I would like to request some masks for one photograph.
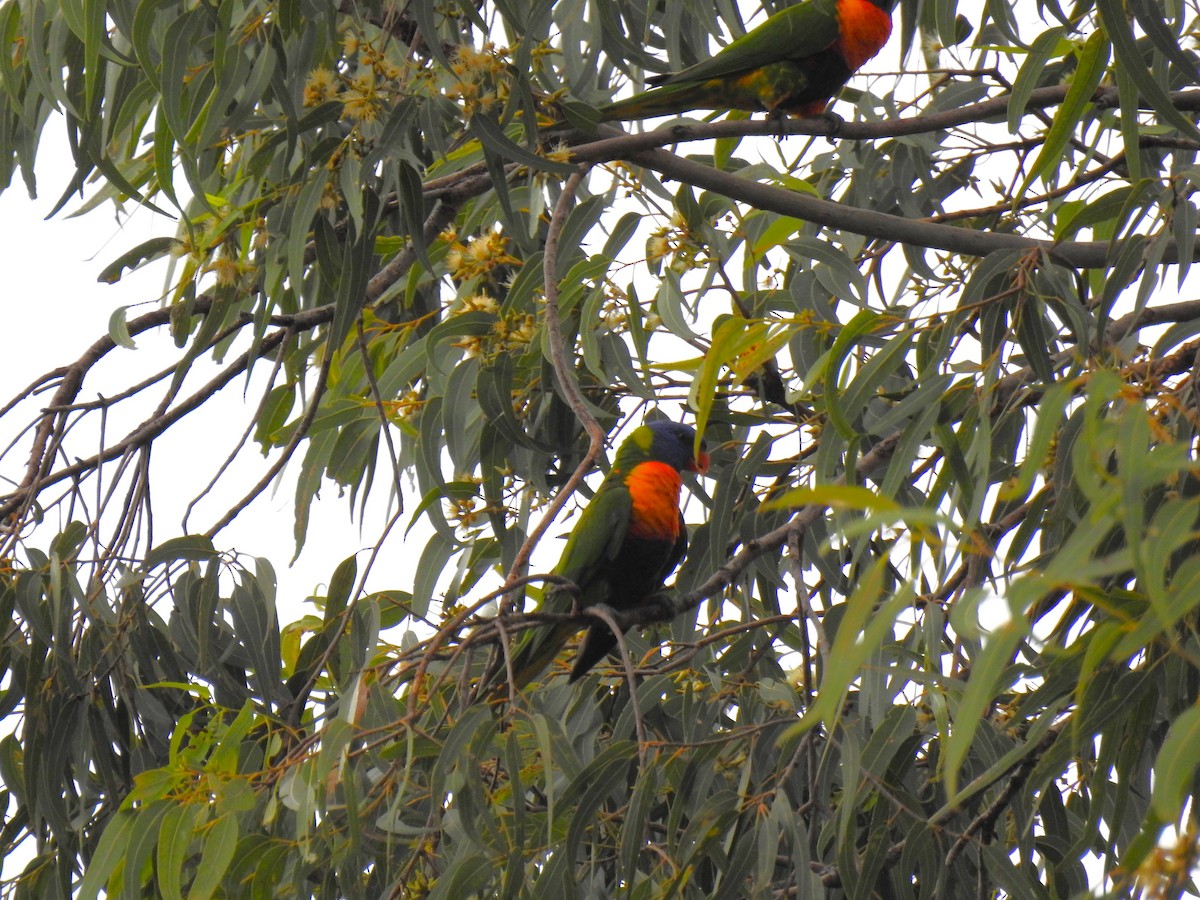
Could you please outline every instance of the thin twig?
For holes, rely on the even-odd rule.
[[[947,869],[952,866],[957,857],[968,844],[976,833],[980,834],[984,844],[993,828],[997,819],[1026,781],[1044,754],[1054,742],[1065,727],[1068,719],[1052,726],[1029,755],[1022,759],[1000,793],[969,825],[947,853],[944,865]]]
[[[647,732],[638,701],[636,675],[624,636],[624,631],[618,624],[611,608],[604,604],[593,604],[582,611],[589,616],[598,618],[609,627],[616,639],[630,694],[638,743],[639,767],[644,769],[646,761],[645,757],[649,747]]]
[[[311,396],[305,412],[279,456],[263,476],[240,501],[233,506],[211,527],[205,532],[205,536],[211,539],[234,520],[238,515],[266,489],[291,458],[301,441],[308,437],[308,431],[314,421],[324,394],[333,357],[332,348],[326,347],[326,352]]]
[[[205,486],[186,506],[180,527],[186,534],[190,515],[194,508],[213,488],[233,464],[254,431],[274,388],[275,383],[284,361],[284,354],[280,353],[276,357],[258,406],[248,422],[237,442]]]
[[[398,452],[395,446],[391,432],[392,424],[388,416],[374,371],[362,323],[361,315],[357,320],[358,346],[374,404],[379,415],[381,428],[387,448],[394,479],[394,486],[399,512],[403,513],[404,508],[401,471]]]
[[[556,518],[568,499],[591,469],[603,449],[606,434],[592,415],[583,396],[576,376],[567,359],[557,302],[557,253],[562,229],[576,192],[586,172],[585,168],[569,177],[557,201],[547,233],[543,263],[544,281],[545,320],[552,365],[563,397],[584,427],[589,437],[589,448],[567,481],[551,501],[542,517],[518,550],[505,583],[509,583],[524,575],[534,548]]]

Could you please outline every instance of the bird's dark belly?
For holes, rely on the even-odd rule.
[[[605,598],[588,596],[584,598],[585,603],[603,602],[617,609],[629,609],[638,606],[661,588],[665,579],[670,573],[670,563],[675,545],[675,541],[658,541],[628,536],[614,559],[605,564],[596,581],[607,586]]]
[[[764,109],[775,112],[805,115],[820,111],[828,100],[848,81],[851,73],[842,57],[834,50],[826,50],[799,61],[784,61],[767,65],[758,71],[760,97]]]

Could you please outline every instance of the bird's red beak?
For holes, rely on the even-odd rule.
[[[705,474],[709,468],[710,462],[710,455],[706,452],[702,450],[696,458],[692,460],[687,469],[698,474]]]

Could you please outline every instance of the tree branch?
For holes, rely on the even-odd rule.
[[[552,365],[563,397],[584,427],[589,437],[588,450],[567,481],[551,501],[538,523],[519,548],[505,583],[512,583],[523,575],[535,546],[555,519],[568,499],[594,465],[603,449],[606,435],[590,411],[580,389],[576,376],[568,360],[558,312],[557,263],[559,239],[575,194],[586,173],[586,167],[569,177],[556,204],[546,238],[543,267],[544,277],[545,320]]]
[[[1039,250],[1059,264],[1075,268],[1109,268],[1132,240],[1149,244],[1153,236],[1136,236],[1118,242],[1100,241],[1055,242],[1010,234],[986,232],[915,220],[826,200],[760,183],[660,150],[633,153],[631,159],[669,178],[718,193],[761,210],[766,210],[871,238],[979,257],[1001,250]],[[1172,264],[1180,256],[1173,240],[1168,242],[1161,261]],[[1200,238],[1195,243],[1200,250]]]

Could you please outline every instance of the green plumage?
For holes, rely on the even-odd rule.
[[[842,27],[838,7],[846,0],[808,0],[778,12],[712,56],[678,72],[649,80],[659,86],[600,109],[602,120],[632,119],[684,113],[698,109],[763,111],[801,115],[817,115],[861,63],[847,61],[837,49]],[[890,32],[890,20],[880,17],[878,21],[863,19],[865,29],[878,44],[868,56],[880,48]],[[890,10],[893,0],[871,0],[872,8],[860,3],[855,8]]]
[[[574,526],[554,572],[579,586],[581,608],[601,603],[618,610],[635,608],[657,593],[686,552],[686,530],[678,505],[678,477],[674,479],[674,492],[640,498],[639,508],[651,507],[674,517],[673,533],[656,537],[645,534],[646,526],[631,529],[635,514],[633,489],[644,490],[638,477],[629,478],[642,463],[666,463],[677,472],[686,469],[702,472],[708,461],[702,450],[699,463],[693,454],[695,432],[690,427],[672,422],[656,422],[637,429],[621,444],[611,469]],[[580,628],[579,624],[564,624],[526,630],[514,646],[512,663],[515,687],[520,689],[537,677]],[[582,676],[616,645],[616,636],[603,624],[597,623],[589,626],[572,669],[571,682]],[[538,611],[571,614],[575,604],[570,590],[549,586]],[[493,691],[501,696],[507,685],[498,684]]]

